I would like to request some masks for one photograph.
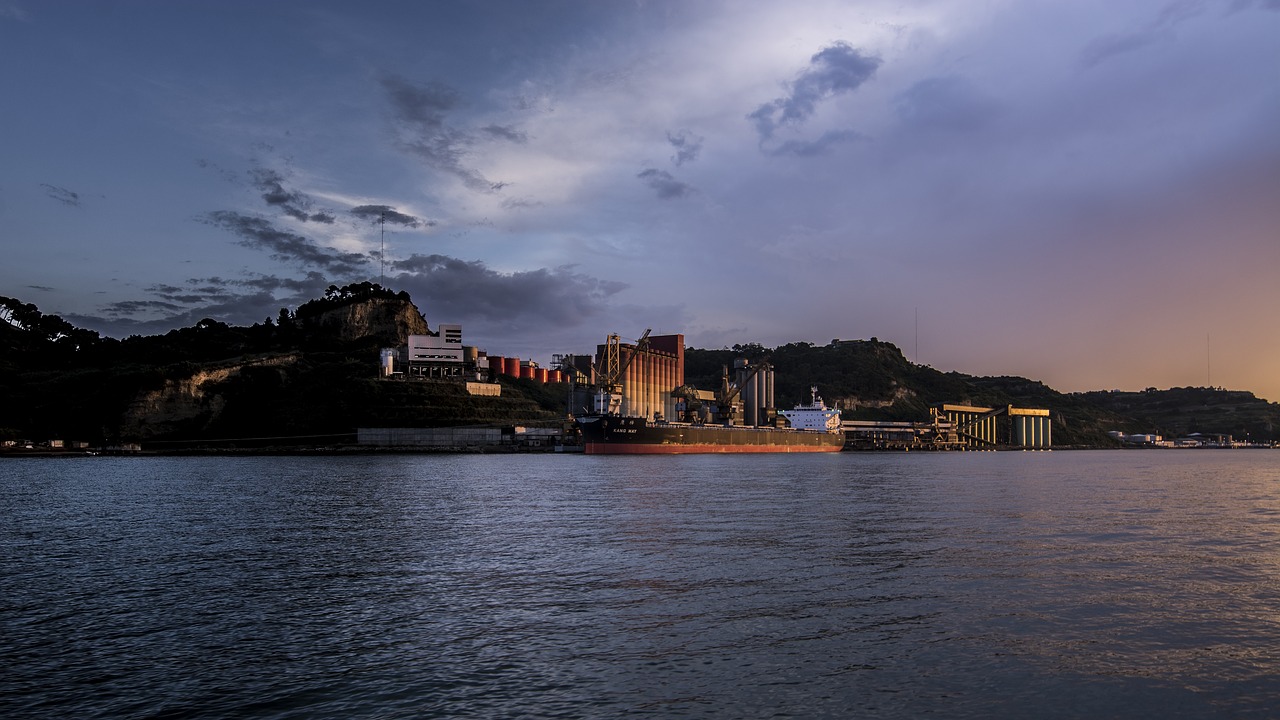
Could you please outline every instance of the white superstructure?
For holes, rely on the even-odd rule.
[[[811,388],[812,399],[809,405],[797,405],[794,410],[784,410],[780,412],[788,421],[792,428],[825,432],[840,431],[842,427],[839,409],[826,407],[815,386]]]

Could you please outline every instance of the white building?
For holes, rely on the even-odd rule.
[[[410,335],[408,339],[408,363],[412,368],[415,364],[432,363],[456,363],[460,365],[463,361],[462,328],[461,324],[440,324],[438,335]]]

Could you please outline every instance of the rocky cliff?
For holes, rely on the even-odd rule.
[[[428,325],[418,308],[409,300],[398,298],[370,298],[329,307],[322,305],[312,308],[305,306],[299,308],[298,319],[304,328],[312,332],[319,332],[340,342],[348,342],[374,338],[384,346],[395,347],[407,344],[409,334],[428,334]]]
[[[143,440],[177,434],[190,435],[199,434],[217,423],[227,404],[227,399],[221,389],[228,381],[240,376],[249,368],[284,368],[295,364],[299,358],[294,354],[225,363],[215,367],[200,368],[188,376],[166,379],[159,388],[140,391],[121,416],[119,433],[121,437],[131,440]]]

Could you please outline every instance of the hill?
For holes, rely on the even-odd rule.
[[[1239,440],[1268,442],[1273,443],[1280,439],[1280,405],[1257,397],[1252,392],[1206,387],[1180,387],[1166,390],[1151,388],[1138,392],[1102,391],[1082,393],[1081,397],[1092,405],[1134,418],[1134,424],[1121,428],[1131,432],[1160,434],[1166,437],[1179,437],[1194,433],[1211,434],[1228,434]]]
[[[1248,392],[1209,388],[1148,389],[1138,393],[1104,392],[1062,394],[1037,381],[1019,377],[983,377],[947,372],[909,362],[895,345],[875,339],[841,341],[822,346],[802,342],[767,348],[754,343],[717,350],[686,349],[686,381],[707,389],[718,387],[723,368],[742,356],[754,361],[768,360],[775,368],[775,402],[781,409],[809,399],[809,387],[815,384],[826,402],[840,405],[844,419],[918,421],[928,419],[930,406],[947,403],[994,407],[1008,405],[1051,410],[1055,446],[1114,447],[1117,443],[1106,435],[1115,429],[1127,433],[1158,433],[1172,438],[1198,432],[1273,443],[1280,440],[1280,404],[1267,402]]]
[[[265,438],[251,442],[286,442],[291,437],[349,436],[358,427],[536,424],[556,424],[564,415],[565,388],[503,377],[500,398],[473,397],[451,382],[381,382],[377,377],[378,348],[405,345],[408,335],[430,332],[425,319],[407,294],[365,283],[329,288],[324,297],[245,328],[210,319],[157,336],[107,339],[14,299],[0,297],[0,439],[78,439],[93,443]],[[1206,388],[1063,394],[1028,378],[971,376],[910,363],[895,345],[872,338],[819,345],[800,341],[770,349],[753,343],[718,350],[686,348],[686,382],[708,390],[719,386],[722,369],[740,357],[771,362],[776,371],[776,403],[783,409],[807,400],[813,384],[827,402],[841,406],[845,419],[924,421],[931,406],[943,403],[1048,408],[1053,414],[1055,446],[1114,447],[1107,431],[1158,433],[1172,437],[1198,431],[1268,442],[1280,441],[1280,407],[1245,392]]]
[[[767,360],[775,369],[775,403],[783,409],[808,400],[811,386],[816,386],[826,403],[839,405],[845,420],[926,421],[931,406],[946,403],[993,407],[1008,405],[1051,409],[1055,444],[1094,447],[1115,446],[1106,433],[1135,419],[1089,403],[1086,399],[1059,393],[1037,381],[1016,377],[976,377],[954,372],[944,372],[908,361],[897,346],[873,338],[869,340],[841,341],[822,346],[800,342],[769,349],[753,343],[720,350],[686,349],[686,380],[699,387],[714,388],[719,384],[723,366],[730,365],[737,356],[756,361]]]
[[[95,445],[143,441],[201,441],[236,439],[253,443],[289,444],[291,438],[352,435],[358,426],[499,424],[557,422],[562,414],[543,390],[517,380],[507,382],[501,398],[472,398],[458,384],[441,382],[387,383],[377,379],[378,349],[406,344],[408,335],[429,333],[428,325],[408,295],[364,283],[341,288],[331,287],[324,297],[249,327],[236,327],[211,319],[161,335],[117,340],[72,327],[62,319],[10,298],[0,298],[0,439],[79,439]]]

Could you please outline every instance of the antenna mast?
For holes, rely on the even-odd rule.
[[[380,260],[381,266],[380,279],[380,283],[385,289],[385,211],[380,214],[381,238],[381,245]]]

